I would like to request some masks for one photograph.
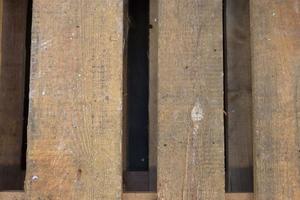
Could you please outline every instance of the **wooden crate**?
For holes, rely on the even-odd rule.
[[[29,102],[27,164],[24,192],[21,186],[7,181],[6,176],[14,177],[17,183],[24,179],[24,172],[19,169],[22,143],[24,86],[26,58],[26,22],[28,0],[1,0],[1,9],[0,124],[0,188],[11,187],[0,192],[0,200],[21,200],[26,199],[39,200],[81,199],[168,200],[202,199],[209,200],[296,200],[300,198],[299,152],[300,96],[300,2],[296,0],[277,1],[199,0],[150,0],[150,21],[151,25],[149,54],[150,68],[150,140],[149,172],[139,174],[140,178],[146,176],[148,192],[127,192],[123,190],[125,148],[124,144],[124,114],[126,110],[125,78],[126,64],[126,40],[128,19],[126,13],[127,0],[51,0],[33,0],[31,47],[30,87]],[[232,191],[245,191],[253,186],[253,192],[231,193],[225,191],[225,184]],[[14,169],[8,174],[7,168]]]

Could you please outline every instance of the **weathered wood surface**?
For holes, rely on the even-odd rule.
[[[50,1],[34,0],[33,7],[32,56],[29,125],[28,134],[29,138],[28,147],[28,165],[26,181],[26,199],[63,199],[67,200],[110,199],[121,199],[122,191],[122,143],[122,92],[123,82],[122,78],[123,62],[123,0],[102,1],[92,0],[54,0]]]
[[[0,200],[25,200],[25,193],[23,192],[15,192],[11,191],[13,192],[0,192]]]
[[[158,194],[149,192],[150,193],[141,193],[134,192],[130,193],[123,193],[122,198],[124,200],[157,200],[157,195]],[[0,193],[0,200],[25,200],[25,193],[19,192],[13,192],[9,193]],[[226,200],[253,200],[253,194],[251,193],[233,193],[229,194],[230,193],[226,194]]]
[[[222,0],[216,0],[176,0],[158,1],[158,65],[158,97],[157,101],[158,115],[158,199],[171,200],[194,199],[225,200],[224,185],[224,141],[223,118],[223,86],[222,31]]]
[[[123,193],[122,195],[122,199],[125,200],[157,200],[157,194],[153,192],[145,193],[131,192],[133,193]],[[25,200],[25,193],[19,192],[12,192],[8,193],[0,193],[0,200]],[[251,193],[227,193],[226,196],[226,200],[253,200],[253,194]]]
[[[157,200],[157,194],[155,193],[138,193],[135,192],[131,193],[124,193],[123,196],[123,200]]]
[[[226,200],[254,200],[253,195],[253,193],[226,193]]]
[[[157,133],[158,135],[157,128],[158,123],[157,120],[157,116],[158,112],[157,107],[157,87],[158,87],[157,83],[158,73],[158,32],[158,0],[150,0],[150,15],[149,19],[151,28],[149,30],[149,191],[157,191]]]
[[[1,52],[0,75],[0,156],[0,190],[17,190],[23,188],[24,174],[21,169],[22,134],[23,124],[23,108],[24,88],[25,66],[25,49],[26,27],[27,4],[27,0],[17,1],[19,0],[0,0],[1,8],[0,16],[1,20],[1,39],[0,44]]]
[[[226,97],[227,107],[226,111],[227,139],[227,164],[227,175],[226,180],[228,192],[253,192],[253,167],[252,118],[252,96],[251,83],[250,38],[250,31],[249,0],[227,0],[226,3],[226,73]]]
[[[300,66],[300,0],[275,1],[271,0],[252,0],[250,5],[251,21],[251,35],[253,78],[252,76],[254,105],[254,121],[253,125],[254,141],[255,199],[260,200],[295,200],[300,199],[300,158],[299,154],[300,150],[299,143],[300,139],[299,118],[299,90],[300,84],[299,80]],[[297,122],[297,112],[298,114],[298,125]]]
[[[132,192],[132,191],[136,192],[143,191],[149,191],[149,172],[147,171],[128,171],[125,173],[123,178],[125,187],[124,186],[124,191],[128,192]]]
[[[157,194],[155,193],[124,193],[123,196],[123,200],[157,200]],[[254,200],[253,198],[253,194],[251,193],[227,193],[225,199],[228,200]]]

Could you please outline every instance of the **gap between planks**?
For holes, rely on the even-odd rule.
[[[146,193],[137,193],[131,192],[133,193],[124,193],[122,199],[125,200],[156,200],[157,198],[157,193],[150,193],[152,192]],[[0,192],[0,200],[25,200],[25,193],[23,192]],[[253,194],[251,193],[227,193],[226,196],[226,200],[253,200]]]

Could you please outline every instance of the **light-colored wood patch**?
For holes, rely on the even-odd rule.
[[[123,196],[123,200],[157,200],[157,194],[155,193],[136,193],[132,192],[134,193],[124,193]]]
[[[31,59],[30,107],[28,137],[28,170],[26,180],[26,195],[27,199],[76,200],[84,200],[97,199],[114,200],[121,199],[122,191],[122,94],[123,82],[122,78],[123,66],[123,0],[102,1],[92,0],[54,0],[50,1],[34,0],[33,5],[32,60]]]
[[[300,87],[297,75],[300,69],[300,14],[297,10],[298,0],[275,1],[269,0],[264,1],[254,0],[251,3],[251,34],[253,77],[252,76],[254,105],[254,124],[253,122],[254,143],[255,199],[260,200],[286,200],[284,199],[296,200],[300,198],[300,158],[299,154],[300,146],[299,139],[300,133],[297,124],[297,101],[299,101],[299,95],[296,89]]]
[[[157,200],[157,195],[158,194],[149,192],[150,193],[141,193],[134,192],[130,193],[122,193],[124,194],[122,196],[123,200]],[[226,194],[226,200],[253,200],[253,194],[251,193],[230,193]],[[25,194],[21,192],[13,192],[9,193],[0,193],[0,200],[25,200],[24,195],[25,197]]]
[[[0,200],[25,200],[25,193],[23,192],[0,192]]]
[[[193,199],[224,200],[225,196],[224,189],[224,140],[223,117],[223,83],[222,18],[222,0],[205,0],[201,1],[195,0],[158,1],[158,44],[157,93],[158,149],[158,199],[171,200]]]

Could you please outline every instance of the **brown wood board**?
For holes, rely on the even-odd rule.
[[[28,165],[26,181],[26,199],[120,199],[122,194],[122,144],[123,76],[123,1],[115,0],[106,1],[86,0],[54,0],[50,1],[37,0],[33,1],[33,20],[30,95],[28,158]]]
[[[224,140],[223,117],[223,83],[222,18],[222,1],[199,0],[167,0],[158,2],[158,40],[157,105],[158,159],[157,163],[158,181],[158,199],[172,200],[189,199],[225,200],[224,185]]]
[[[258,0],[250,1],[251,25],[252,71],[253,97],[253,104],[254,108],[253,117],[254,150],[254,160],[255,182],[254,187],[255,199],[260,200],[281,200],[286,199],[295,200],[300,199],[300,179],[299,168],[300,164],[299,149],[300,134],[297,119],[297,111],[300,113],[296,103],[299,102],[299,94],[297,90],[300,86],[298,77],[299,78],[300,48],[300,0],[275,1],[269,0],[262,1]]]

